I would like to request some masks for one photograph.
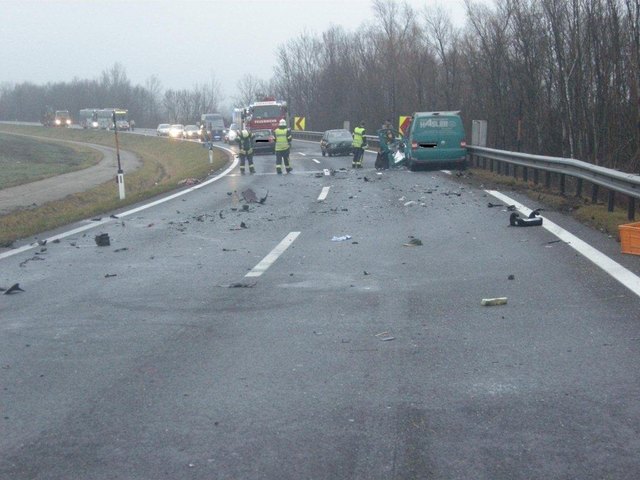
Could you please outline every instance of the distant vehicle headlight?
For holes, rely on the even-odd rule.
[[[94,128],[98,128],[99,125],[97,121],[95,121],[91,123],[91,126]]]
[[[58,119],[55,120],[56,125],[60,125],[61,123],[62,122]]]
[[[66,122],[67,125],[71,125],[71,120],[69,119],[67,119]]]

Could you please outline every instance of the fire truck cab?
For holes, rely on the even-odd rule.
[[[245,125],[252,130],[268,129],[273,130],[277,128],[280,120],[287,120],[287,104],[283,101],[277,101],[272,97],[267,97],[262,101],[251,103],[247,109],[245,117]]]

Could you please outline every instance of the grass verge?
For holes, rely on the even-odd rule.
[[[192,142],[173,141],[169,139],[122,133],[119,137],[120,148],[135,153],[142,162],[142,166],[133,172],[127,173],[125,164],[126,200],[120,200],[114,172],[114,180],[89,190],[38,206],[9,213],[0,217],[0,246],[9,247],[17,240],[124,207],[175,189],[179,187],[179,182],[188,178],[204,179],[213,171],[219,170],[225,165],[228,159],[225,153],[216,149],[214,153],[213,165],[209,163],[208,151],[199,144]],[[11,132],[37,136],[42,138],[69,140],[99,144],[114,147],[115,143],[113,132],[47,128],[34,126],[20,126],[0,124],[0,132]]]
[[[103,157],[102,153],[90,148],[74,144],[64,144],[51,141],[44,141],[12,135],[0,134],[0,143],[3,147],[0,151],[0,189],[31,182],[96,165]]]

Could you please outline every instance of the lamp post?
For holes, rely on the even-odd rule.
[[[125,198],[125,194],[124,175],[121,164],[119,148],[119,144],[117,132],[118,131],[116,117],[116,109],[113,112],[113,118],[114,130],[116,146],[116,152],[118,165],[117,176],[117,181],[119,189],[119,197],[121,201]]]

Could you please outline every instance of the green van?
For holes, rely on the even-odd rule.
[[[447,166],[462,169],[466,168],[466,144],[464,127],[458,111],[441,111],[439,112],[416,112],[412,117],[407,136],[407,148],[405,148],[407,167],[414,172],[419,166],[431,167],[429,166],[440,167]]]

